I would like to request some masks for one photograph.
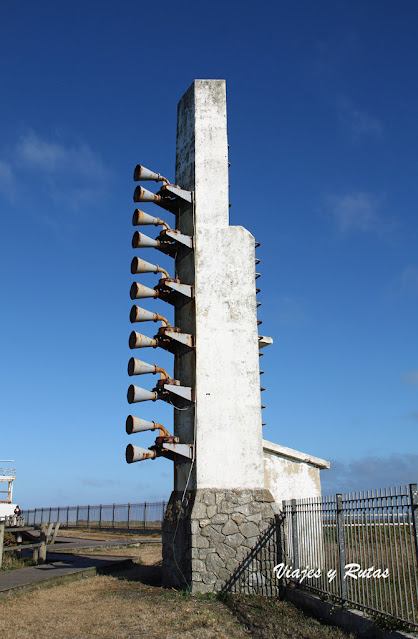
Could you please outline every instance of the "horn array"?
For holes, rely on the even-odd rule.
[[[169,272],[157,264],[148,261],[136,255],[131,261],[131,271],[132,275],[155,274],[160,278],[156,286],[147,285],[134,281],[131,286],[130,295],[132,300],[160,299],[176,306],[189,302],[193,295],[192,286],[170,277]],[[131,384],[128,389],[127,398],[130,405],[160,399],[174,404],[190,400],[193,396],[192,388],[182,387],[180,381],[171,379],[166,371],[154,363],[150,363],[131,357],[128,364],[128,375],[133,376],[159,373],[161,377],[154,388],[150,390]],[[133,226],[161,226],[161,231],[154,239],[138,230],[133,233],[132,244],[133,249],[155,249],[172,257],[176,258],[193,247],[193,238],[184,235],[159,217],[135,208],[132,219]],[[157,334],[151,337],[133,330],[129,337],[129,347],[132,349],[161,347],[175,354],[178,349],[193,348],[193,337],[182,333],[180,329],[172,326],[166,318],[156,312],[135,305],[131,307],[130,318],[131,323],[144,322],[161,322],[161,327]],[[165,183],[160,193],[154,193],[138,185],[134,193],[134,202],[157,204],[169,210],[191,205],[192,199],[191,194],[169,184],[167,179],[141,165],[137,165],[134,171],[134,181],[161,181]],[[126,448],[126,462],[131,463],[148,459],[167,453],[164,449],[164,442],[170,443],[172,449],[179,440],[169,434],[165,427],[155,421],[129,415],[126,421],[126,431],[129,435],[149,430],[159,430],[160,435],[156,441],[156,445],[147,450],[131,444]]]

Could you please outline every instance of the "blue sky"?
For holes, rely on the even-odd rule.
[[[262,332],[276,340],[264,355],[264,438],[332,461],[333,469],[322,473],[324,492],[357,490],[417,481],[418,363],[417,339],[418,275],[417,46],[418,8],[416,3],[342,1],[169,3],[107,2],[17,2],[3,2],[0,9],[0,196],[2,311],[0,318],[2,459],[14,459],[18,472],[14,495],[23,507],[167,499],[172,488],[172,464],[165,459],[128,466],[124,461],[126,416],[131,410],[126,401],[130,305],[133,169],[138,162],[174,180],[176,103],[195,78],[225,78],[227,82],[231,224],[244,225],[259,240]],[[171,408],[160,403],[141,406],[141,416],[172,426]],[[150,434],[138,435],[136,442],[146,447],[154,440]],[[157,361],[172,370],[170,356],[161,352]],[[152,274],[142,282],[154,286]],[[155,262],[152,251],[142,257]],[[141,359],[155,358],[154,350]]]

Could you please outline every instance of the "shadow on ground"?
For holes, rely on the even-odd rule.
[[[106,568],[97,571],[103,574],[110,574],[118,579],[136,582],[140,582],[146,585],[161,587],[162,585],[162,561],[150,566],[138,564],[132,561],[127,561],[124,565]]]

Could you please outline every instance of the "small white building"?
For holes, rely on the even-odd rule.
[[[283,500],[299,499],[321,496],[320,469],[330,469],[330,462],[268,441],[263,440],[265,488],[270,491],[280,509],[281,509]]]

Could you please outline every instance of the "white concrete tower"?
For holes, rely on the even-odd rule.
[[[176,275],[182,283],[194,285],[194,299],[175,311],[175,324],[181,331],[195,335],[195,350],[175,357],[175,378],[195,389],[195,404],[187,410],[175,410],[175,434],[181,442],[195,443],[195,461],[175,466],[175,484],[165,518],[163,534],[163,574],[166,585],[190,586],[193,592],[218,591],[240,563],[274,515],[274,503],[270,493],[264,489],[264,479],[259,366],[259,344],[256,305],[255,260],[255,239],[245,228],[229,226],[228,155],[225,80],[196,80],[180,101],[178,111],[176,182],[180,187],[194,192],[194,205],[177,217],[177,229],[195,238],[195,250],[176,262]]]

